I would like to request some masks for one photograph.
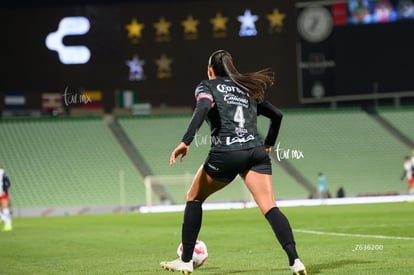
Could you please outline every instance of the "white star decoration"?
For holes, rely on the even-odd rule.
[[[129,80],[132,81],[137,81],[145,79],[144,73],[143,66],[145,63],[145,61],[144,60],[140,60],[137,55],[134,55],[132,59],[126,61],[126,65],[129,66],[130,71],[129,74]]]
[[[239,34],[241,36],[253,36],[257,35],[257,31],[256,29],[255,22],[259,19],[259,15],[252,15],[251,11],[247,8],[244,13],[244,15],[236,17],[241,24]]]

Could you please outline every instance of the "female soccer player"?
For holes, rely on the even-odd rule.
[[[170,158],[170,165],[174,165],[178,156],[182,162],[189,151],[189,146],[205,118],[210,125],[213,143],[207,158],[196,174],[188,193],[182,228],[182,238],[183,250],[181,259],[160,263],[161,267],[170,271],[179,271],[184,274],[191,274],[193,270],[192,256],[202,221],[202,204],[208,196],[229,184],[238,174],[242,177],[260,209],[268,221],[281,245],[287,254],[291,271],[295,274],[306,274],[306,270],[299,258],[296,250],[294,238],[289,222],[276,205],[272,185],[271,161],[268,154],[275,143],[280,127],[282,116],[281,112],[264,98],[264,91],[273,84],[273,73],[269,68],[257,72],[240,74],[234,65],[230,54],[223,50],[218,50],[209,57],[207,74],[209,79],[203,81],[196,87],[195,94],[197,102],[190,124],[180,143],[173,151]],[[257,117],[260,113],[271,120],[269,129],[264,144],[258,135],[257,126]]]
[[[0,162],[0,209],[1,207],[0,214],[0,219],[4,221],[4,224],[3,231],[11,231],[12,229],[12,221],[9,208],[9,195],[8,190],[10,187],[10,181],[8,176],[4,169],[3,170],[2,166]]]
[[[404,159],[404,163],[403,168],[404,166],[404,172],[402,178],[402,179],[406,178],[407,182],[407,189],[410,195],[414,195],[414,165],[411,158],[408,156],[407,155]]]

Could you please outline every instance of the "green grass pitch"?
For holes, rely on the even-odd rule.
[[[0,274],[165,274],[170,274],[159,267],[159,261],[176,258],[176,249],[180,241],[182,213],[167,213],[145,214],[129,213],[124,214],[36,218],[14,218],[14,231],[0,233]],[[358,205],[298,207],[281,208],[290,221],[296,238],[298,251],[310,274],[411,274],[414,269],[414,202]],[[208,244],[209,258],[204,266],[195,270],[194,274],[290,274],[287,264],[287,258],[277,242],[267,222],[257,208],[236,210],[204,211],[202,230],[199,237]]]

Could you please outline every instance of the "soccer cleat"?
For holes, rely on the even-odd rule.
[[[9,223],[5,223],[3,229],[3,231],[12,231],[12,225]]]
[[[175,271],[179,271],[183,274],[188,275],[192,273],[193,271],[193,263],[192,259],[190,262],[184,262],[180,259],[177,259],[172,261],[166,262],[161,262],[160,265],[163,269],[174,272]]]
[[[307,274],[306,269],[304,265],[300,260],[301,259],[295,259],[294,264],[291,266],[290,267],[291,270],[293,275],[305,275]]]

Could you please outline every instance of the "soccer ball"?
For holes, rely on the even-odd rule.
[[[208,253],[206,244],[202,241],[197,239],[193,254],[192,261],[193,259],[193,264],[195,268],[201,267],[206,261],[208,257]],[[181,258],[182,253],[183,249],[182,243],[181,242],[177,249],[177,255]]]

